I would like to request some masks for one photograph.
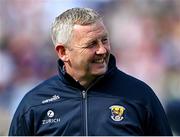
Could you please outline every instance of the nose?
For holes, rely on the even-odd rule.
[[[96,54],[106,54],[108,49],[106,48],[106,44],[105,46],[102,42],[100,42],[97,50],[96,49]]]

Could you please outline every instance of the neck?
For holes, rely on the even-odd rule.
[[[88,88],[90,85],[95,79],[95,77],[93,78],[88,77],[90,78],[85,77],[87,78],[82,79],[84,78],[81,78],[78,80],[81,85],[86,88]]]
[[[72,78],[73,76],[73,79],[79,82],[81,86],[82,85],[84,88],[88,88],[89,86],[96,78],[95,76],[89,76],[82,74],[84,73],[77,72],[73,72],[72,69],[71,69],[67,66],[65,66],[66,73],[68,73]]]

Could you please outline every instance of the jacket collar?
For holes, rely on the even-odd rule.
[[[80,89],[84,90],[84,87],[80,85],[78,81],[75,81],[68,73],[67,74],[65,70],[63,61],[59,59],[58,62],[58,67],[59,77],[62,82],[66,84],[70,85],[74,87],[80,88]],[[111,77],[112,73],[113,75],[116,69],[117,69],[116,64],[116,60],[114,56],[114,55],[111,54],[110,57],[108,66],[108,70],[107,71],[104,75],[102,79],[106,78]]]

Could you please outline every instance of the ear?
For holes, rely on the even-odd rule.
[[[68,55],[66,50],[68,50],[62,45],[58,45],[55,47],[56,53],[57,51],[58,56],[62,61],[67,62],[68,60]]]

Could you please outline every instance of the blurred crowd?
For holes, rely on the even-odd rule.
[[[57,57],[51,40],[50,31],[50,25],[54,18],[65,9],[75,7],[88,7],[93,8],[100,12],[104,17],[104,19],[110,33],[112,51],[117,59],[117,66],[123,71],[145,82],[152,87],[165,109],[172,128],[175,135],[180,135],[180,107],[180,23],[180,0],[117,0],[119,1],[111,0],[67,0],[10,0],[0,0],[0,114],[0,135],[7,135],[10,122],[18,104],[26,93],[42,81],[57,73]]]

